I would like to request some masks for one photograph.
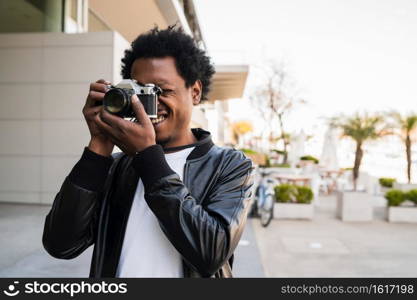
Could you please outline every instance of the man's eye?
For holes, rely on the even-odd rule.
[[[173,93],[173,90],[167,89],[163,89],[162,91],[162,95],[169,95]]]

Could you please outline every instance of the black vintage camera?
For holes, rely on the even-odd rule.
[[[125,118],[131,118],[136,116],[131,106],[131,98],[133,94],[136,94],[143,105],[147,114],[151,118],[157,118],[158,104],[158,97],[162,91],[158,86],[151,84],[140,85],[134,80],[127,79],[122,81],[115,86],[109,86],[110,89],[106,92],[103,101],[103,105],[106,111],[112,114]]]

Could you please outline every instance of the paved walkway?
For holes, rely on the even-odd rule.
[[[417,277],[417,224],[398,224],[388,223],[385,219],[385,208],[377,205],[383,204],[383,200],[375,198],[376,207],[374,215],[375,221],[362,223],[343,222],[335,218],[335,197],[321,197],[320,207],[316,209],[314,221],[305,221],[273,220],[268,228],[261,227],[259,223],[254,220],[253,225],[256,235],[267,277]]]
[[[375,199],[375,220],[367,223],[355,223],[343,222],[335,217],[335,197],[321,197],[320,205],[315,211],[314,221],[305,221],[273,220],[268,228],[261,227],[258,219],[249,219],[240,243],[235,253],[234,273],[235,277],[417,277],[417,224],[392,224],[385,221],[385,212],[382,199]],[[92,253],[91,247],[76,259],[66,261],[52,258],[46,253],[41,244],[41,240],[44,218],[49,210],[48,206],[9,204],[0,204],[0,267],[0,277],[87,277]]]
[[[233,268],[233,272],[235,277],[265,277],[265,272],[261,260],[260,252],[257,243],[253,226],[252,219],[248,219],[246,227],[239,244],[235,252],[235,259]],[[256,219],[256,221],[260,221]]]
[[[44,219],[50,208],[49,206],[28,205],[14,204],[0,204],[0,246],[0,277],[88,277],[91,257],[92,253],[92,247],[86,250],[83,254],[76,258],[71,260],[62,260],[51,257],[43,248],[41,240]],[[235,277],[264,277],[264,272],[261,265],[261,261],[253,230],[249,221],[235,254],[234,271]]]

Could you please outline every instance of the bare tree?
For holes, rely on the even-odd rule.
[[[261,69],[264,76],[264,82],[255,89],[250,98],[252,103],[258,110],[265,120],[269,130],[270,137],[272,137],[276,128],[283,144],[284,155],[284,159],[283,163],[287,163],[289,139],[287,138],[288,134],[284,126],[285,117],[296,102],[305,102],[302,100],[297,99],[294,92],[295,90],[293,85],[286,70],[284,63],[270,63],[265,67]],[[275,128],[274,124],[278,124]]]

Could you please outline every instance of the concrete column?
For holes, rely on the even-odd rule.
[[[62,19],[63,1],[61,0],[44,0],[44,28],[43,28],[45,32],[61,32],[62,30]]]

